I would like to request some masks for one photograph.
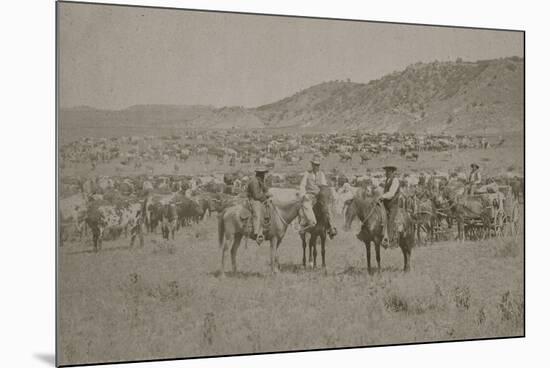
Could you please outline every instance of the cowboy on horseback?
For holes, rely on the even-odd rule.
[[[300,186],[300,196],[307,196],[312,202],[314,204],[320,191],[320,186],[326,186],[327,184],[326,178],[324,172],[320,170],[320,158],[316,156],[311,160],[311,169],[305,172],[302,178]],[[305,224],[301,221],[299,233],[303,233],[307,229]]]
[[[396,176],[397,167],[389,165],[382,167],[385,171],[386,177],[383,194],[382,194],[379,199],[384,205],[380,206],[384,213],[384,220],[385,220],[383,225],[384,229],[382,244],[386,249],[389,244],[388,227],[389,218],[389,214],[392,208],[397,205],[398,200],[400,191],[400,181],[397,175]]]
[[[268,189],[265,183],[265,175],[269,170],[265,167],[258,167],[255,171],[255,176],[250,179],[247,188],[247,196],[251,204],[250,208],[252,213],[253,219],[261,220],[259,210],[261,204],[267,207],[267,201],[270,196],[268,192]],[[259,235],[257,226],[254,226],[253,231],[253,237],[256,239]],[[266,210],[265,213],[269,213]]]

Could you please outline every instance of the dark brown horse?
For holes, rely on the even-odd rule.
[[[327,233],[331,240],[337,233],[336,229],[332,224],[332,218],[329,207],[331,203],[335,200],[333,194],[332,188],[328,186],[321,186],[320,191],[317,195],[313,209],[316,220],[316,224],[314,226],[307,228],[305,232],[300,233],[303,251],[303,257],[302,262],[304,269],[306,266],[306,248],[307,244],[306,239],[306,233],[310,233],[309,246],[309,263],[311,267],[316,268],[317,252],[316,246],[318,237],[320,239],[321,245],[322,267],[326,269],[325,252],[325,248]]]
[[[358,238],[365,244],[367,256],[367,268],[369,273],[371,273],[371,266],[370,243],[373,242],[375,247],[377,264],[379,274],[381,270],[380,261],[380,247],[383,237],[383,220],[384,212],[381,207],[376,196],[368,196],[356,195],[348,204],[345,214],[345,224],[344,229],[349,232],[353,219],[358,217],[362,225]],[[398,244],[403,253],[404,259],[404,272],[410,271],[410,260],[412,248],[414,245],[414,225],[410,216],[404,209],[395,205],[390,209],[389,224],[390,240]]]

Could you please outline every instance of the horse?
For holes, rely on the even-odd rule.
[[[320,238],[321,244],[322,267],[326,269],[325,254],[325,249],[326,237],[328,233],[330,239],[333,239],[337,234],[337,230],[332,224],[329,206],[334,200],[332,188],[328,186],[321,186],[320,191],[317,195],[313,210],[317,224],[304,230],[300,235],[302,243],[303,253],[302,264],[305,269],[306,265],[306,233],[310,233],[309,246],[309,265],[316,269],[317,253],[317,238]]]
[[[367,268],[370,275],[371,267],[370,242],[374,243],[379,274],[381,270],[380,261],[380,247],[383,237],[383,225],[385,213],[378,201],[378,196],[356,195],[348,204],[346,209],[344,231],[350,231],[353,218],[358,217],[362,224],[360,233],[357,235],[358,239],[364,242],[366,248],[367,258]],[[409,214],[402,208],[395,205],[390,211],[389,225],[391,225],[392,234],[395,240],[403,252],[404,262],[404,272],[410,271],[410,260],[412,248],[414,245],[414,228],[412,220]]]
[[[434,241],[434,230],[437,220],[437,215],[434,202],[427,190],[422,192],[414,195],[413,200],[412,217],[415,223],[417,240],[421,243],[421,229],[424,229],[432,245]]]
[[[450,182],[436,198],[436,205],[439,207],[445,207],[444,211],[448,214],[448,218],[456,220],[457,224],[457,239],[464,243],[467,234],[472,235],[474,230],[479,229],[472,223],[480,221],[482,226],[481,230],[483,239],[489,235],[491,224],[491,204],[483,196],[477,195],[467,195],[465,186],[460,184],[454,185]]]
[[[472,238],[476,230],[481,230],[481,237],[486,239],[490,235],[491,221],[492,203],[483,196],[479,195],[468,195],[464,194],[455,198],[452,206],[454,215],[457,221],[458,239],[464,242],[467,234]],[[473,224],[475,221],[481,221],[481,229]]]
[[[274,198],[270,199],[267,210],[263,205],[256,202],[246,200],[226,208],[218,214],[218,235],[219,245],[222,251],[220,275],[222,278],[225,274],[225,254],[231,248],[231,260],[233,273],[237,272],[237,252],[243,237],[249,237],[253,234],[257,234],[255,239],[259,246],[267,239],[270,243],[270,264],[272,273],[277,273],[279,269],[277,252],[289,224],[299,215],[306,221],[309,226],[315,226],[316,222],[312,207],[311,199],[306,196],[297,197],[288,201],[280,201]],[[265,218],[266,212],[270,219],[269,224],[263,232],[258,228],[257,221],[250,221],[251,212],[251,205],[259,204],[255,209],[258,218]],[[253,229],[250,229],[250,222],[254,222]]]

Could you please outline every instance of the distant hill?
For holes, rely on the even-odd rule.
[[[408,131],[461,133],[470,132],[489,133],[519,131],[523,129],[523,58],[507,58],[496,60],[473,62],[447,62],[419,63],[411,65],[402,71],[393,73],[365,84],[335,81],[316,85],[277,102],[256,108],[256,112],[268,126],[320,126],[338,130],[345,129],[363,128],[378,131]]]
[[[159,105],[138,105],[122,110],[102,110],[84,106],[60,110],[61,131],[83,128],[87,130],[147,130],[193,128],[272,128],[285,127],[325,129],[331,130],[366,129],[373,131],[404,132],[502,134],[515,132],[523,130],[523,77],[524,59],[516,57],[467,63],[463,61],[419,63],[408,66],[405,70],[389,74],[379,79],[364,83],[337,81],[326,82],[310,87],[282,100],[255,108],[230,107]]]

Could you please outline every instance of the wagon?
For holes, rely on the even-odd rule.
[[[519,204],[513,194],[512,187],[508,185],[500,185],[495,193],[486,193],[477,195],[484,198],[488,205],[487,209],[491,220],[489,228],[489,235],[500,237],[507,235],[517,236],[519,232],[520,220],[520,213]],[[479,219],[474,219],[468,224],[474,236],[482,234],[483,226],[483,222]]]
[[[478,193],[471,196],[481,198],[485,208],[482,215],[479,217],[465,219],[464,226],[465,235],[472,240],[495,236],[500,237],[504,235],[505,224],[506,220],[506,214],[504,210],[503,201],[504,197],[503,194],[497,191],[493,193]]]

